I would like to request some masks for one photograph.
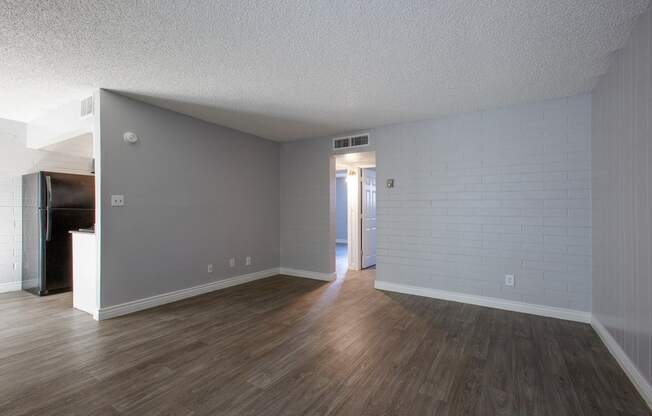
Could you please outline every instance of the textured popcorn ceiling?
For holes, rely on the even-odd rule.
[[[0,2],[0,117],[29,121],[47,109],[79,97],[96,87],[115,90],[154,104],[271,139],[282,140],[325,135],[546,98],[571,95],[589,91],[608,66],[609,54],[623,45],[635,17],[647,8],[647,0],[509,0],[348,1],[334,0],[286,2],[277,0],[201,1],[54,1],[4,0]]]

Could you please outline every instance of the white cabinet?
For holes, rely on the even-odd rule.
[[[73,307],[91,314],[95,316],[98,310],[97,288],[98,284],[97,280],[97,243],[95,233],[71,231],[72,236],[73,258]]]

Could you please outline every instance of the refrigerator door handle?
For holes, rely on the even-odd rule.
[[[46,241],[51,241],[52,216],[52,189],[51,176],[45,176],[46,184],[47,197],[46,206]]]
[[[50,177],[49,175],[45,177],[46,182],[46,186],[47,196],[46,206],[48,209],[51,208],[52,202],[52,190],[51,175]]]
[[[51,237],[52,219],[52,210],[50,209],[46,209],[46,235],[46,241],[51,241]]]

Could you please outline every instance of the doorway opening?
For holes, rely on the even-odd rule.
[[[96,176],[96,158],[99,154],[99,120],[92,106],[98,99],[95,93],[82,100],[75,100],[46,112],[29,123],[0,119],[0,182],[11,184],[11,193],[16,196],[11,201],[11,217],[12,249],[9,253],[0,253],[0,262],[11,260],[11,283],[3,285],[4,276],[0,276],[0,292],[12,292],[6,298],[15,300],[28,309],[40,305],[60,306],[95,313],[99,305],[98,244],[95,234],[98,222],[99,181]]]
[[[335,155],[335,207],[336,231],[335,236],[336,270],[338,278],[343,277],[348,270],[359,270],[375,266],[376,262],[376,169],[375,152],[361,152]]]

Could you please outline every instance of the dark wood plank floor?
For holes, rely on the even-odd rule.
[[[373,290],[373,271],[352,273],[332,284],[279,276],[189,299],[147,311],[99,323],[71,308],[70,294],[40,298],[25,294],[0,294],[0,415],[447,415],[651,415],[646,406],[620,368],[588,325],[456,303]]]

